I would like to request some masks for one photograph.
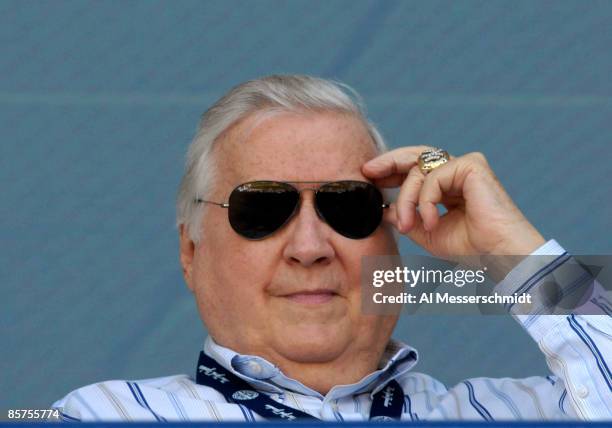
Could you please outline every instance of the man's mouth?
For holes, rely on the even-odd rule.
[[[332,300],[338,294],[330,290],[313,290],[311,291],[303,291],[282,296],[296,303],[305,304],[321,304],[326,303]]]

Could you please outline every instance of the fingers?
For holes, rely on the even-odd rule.
[[[365,163],[362,168],[363,175],[374,181],[375,185],[382,188],[392,188],[401,186],[398,204],[386,213],[386,218],[392,218],[391,223],[402,233],[406,233],[415,223],[418,193],[424,177],[418,168],[414,168],[417,164],[419,155],[425,150],[431,148],[427,146],[411,146],[393,150],[383,154]]]
[[[488,169],[488,165],[483,155],[479,153],[471,153],[457,158],[451,157],[447,163],[425,175],[420,170],[417,166],[418,157],[429,146],[412,146],[397,149],[383,154],[364,164],[362,169],[365,176],[373,180],[378,187],[394,187],[401,186],[397,201],[385,215],[385,220],[393,224],[401,233],[406,234],[410,232],[416,233],[418,228],[421,234],[426,233],[434,229],[438,223],[440,215],[436,204],[443,204],[448,210],[465,204],[465,196],[463,190],[464,182],[470,171]]]
[[[399,230],[397,216],[397,204],[392,202],[388,208],[384,210],[383,217],[383,221],[389,223]]]
[[[414,226],[417,212],[416,211],[419,199],[421,188],[426,178],[424,174],[420,171],[418,167],[413,167],[410,170],[406,179],[402,185],[397,200],[397,205],[398,229],[401,233],[405,233],[411,229]]]
[[[483,171],[488,168],[485,157],[478,153],[471,153],[458,158],[451,158],[446,164],[425,175],[413,164],[410,168],[401,186],[397,200],[388,216],[391,221],[402,234],[415,233],[418,228],[422,229],[420,233],[432,231],[438,224],[440,216],[437,205],[442,203],[448,210],[465,205],[464,185],[466,178],[470,172],[478,170]],[[392,186],[399,182],[398,165],[408,166],[408,158],[421,150],[420,148],[408,148],[401,152],[404,163],[397,162],[397,156],[390,156],[384,162],[388,167],[387,172],[393,172],[393,176],[376,179],[377,184]]]
[[[427,180],[425,180],[418,196],[418,203],[425,230],[430,231],[434,229],[438,222],[439,216],[439,212],[436,204],[441,203],[444,195],[444,190],[449,191],[455,178],[456,168],[456,162],[452,164],[450,162],[442,166],[447,167],[445,171],[441,171],[442,167],[440,167],[428,174]],[[437,174],[433,173],[438,170]]]
[[[424,151],[431,148],[427,146],[412,146],[408,147],[404,147],[387,152],[365,163],[362,168],[362,171],[365,176],[373,180],[381,179],[398,174],[406,174],[417,162],[418,156]]]
[[[448,206],[458,205],[464,197],[464,186],[466,179],[470,173],[478,170],[482,170],[486,165],[486,161],[482,155],[478,153],[471,153],[461,157],[452,159],[442,166],[429,173],[424,181],[418,197],[418,206],[422,217],[425,230],[430,231],[436,227],[439,219],[439,212],[436,205],[442,203]]]

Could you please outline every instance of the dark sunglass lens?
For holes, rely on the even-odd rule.
[[[248,239],[261,239],[271,234],[281,227],[291,216],[299,200],[299,193],[291,186],[285,183],[264,181],[241,184],[231,194],[229,200],[229,221],[233,229],[239,234]]]
[[[381,192],[373,185],[369,183],[356,181],[342,181],[329,183],[321,187],[317,193],[316,202],[320,214],[333,229],[344,236],[354,239],[362,239],[373,233],[382,221],[383,200]]]

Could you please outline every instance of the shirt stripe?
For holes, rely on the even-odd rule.
[[[612,307],[608,307],[608,306],[603,299],[598,299],[594,298],[590,301],[600,308],[603,312],[609,316],[612,316]]]
[[[238,404],[238,406],[244,416],[245,422],[251,421],[250,420],[247,411],[248,409],[243,405],[242,404]]]
[[[489,421],[493,421],[494,419],[485,407],[476,399],[474,391],[474,387],[470,381],[464,381],[463,383],[465,384],[468,390],[469,400],[472,405],[476,410],[485,420]]]
[[[560,408],[561,412],[566,413],[564,409],[564,402],[567,394],[567,390],[565,388],[559,400],[559,410]]]
[[[111,404],[115,409],[120,417],[125,420],[130,421],[132,420],[131,416],[130,416],[125,408],[122,404],[120,400],[115,396],[105,384],[98,384],[97,386],[108,399]]]
[[[171,403],[176,411],[177,416],[182,420],[184,421],[188,421],[189,419],[181,402],[177,400],[177,398],[172,393],[168,392],[166,392],[168,398]]]
[[[538,419],[546,419],[544,411],[537,396],[537,395],[534,390],[530,387],[526,385],[520,384],[522,383],[517,383],[517,387],[521,389],[527,393],[531,398],[533,405],[536,409],[540,418]]]
[[[78,422],[82,421],[78,418],[71,416],[68,415],[60,411],[59,414],[60,414],[60,418],[64,421],[71,422]]]
[[[79,391],[78,390],[74,392],[75,401],[76,400],[91,414],[93,418],[97,419],[101,418],[99,416],[81,395]]]
[[[517,420],[521,420],[523,419],[518,408],[509,395],[506,394],[496,387],[494,386],[493,382],[489,379],[484,379],[485,384],[491,392],[494,395],[502,401]]]
[[[550,264],[541,268],[526,281],[520,288],[514,292],[519,295],[525,293],[535,286],[540,280],[553,271],[568,260],[570,259],[569,253],[565,252],[553,260]],[[508,311],[509,311],[515,303],[510,303],[505,306]]]
[[[577,333],[580,338],[586,345],[591,351],[596,360],[599,370],[606,381],[607,385],[612,393],[612,376],[605,360],[601,354],[598,348],[595,344],[591,338],[578,322],[573,314],[568,317],[568,321],[572,329]]]
[[[138,385],[138,384],[130,382],[126,382],[130,390],[138,403],[144,408],[148,409],[151,413],[157,420],[161,422],[161,421],[165,422],[166,420],[165,418],[161,417],[150,407]]]

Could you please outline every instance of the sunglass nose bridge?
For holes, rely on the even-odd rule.
[[[309,190],[315,192],[319,189],[318,188],[310,187],[305,187],[307,188],[298,189],[298,192],[301,193],[303,191]]]
[[[312,203],[314,210],[318,217],[321,221],[326,222],[326,221],[320,210],[316,200],[316,195],[319,188],[317,187],[305,187],[299,189],[295,188],[299,196],[295,207],[291,217],[299,214],[303,205],[303,201],[302,192],[305,191],[312,191],[313,196]]]

